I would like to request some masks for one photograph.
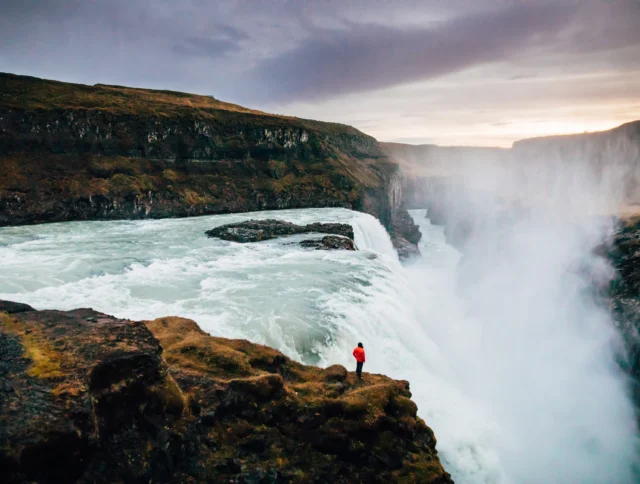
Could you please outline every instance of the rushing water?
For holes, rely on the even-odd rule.
[[[629,470],[633,455],[634,422],[621,379],[614,373],[605,379],[595,367],[593,372],[597,387],[613,396],[595,404],[588,386],[586,395],[564,395],[554,387],[552,398],[578,399],[593,411],[579,411],[570,417],[545,402],[544,384],[501,380],[496,355],[477,356],[484,325],[470,316],[455,291],[455,268],[461,255],[445,243],[442,227],[431,226],[421,210],[413,213],[423,232],[422,259],[402,267],[381,224],[371,216],[343,209],[311,209],[151,221],[78,222],[0,229],[0,298],[28,303],[37,308],[69,309],[86,306],[121,317],[141,320],[176,314],[196,320],[202,328],[218,336],[247,339],[272,346],[300,361],[323,366],[340,363],[352,368],[351,349],[361,340],[367,351],[365,370],[409,380],[420,414],[436,432],[441,458],[458,483],[557,482],[631,482]],[[302,224],[313,222],[341,222],[353,224],[358,252],[307,250],[294,244],[306,235],[251,244],[238,244],[205,237],[204,231],[215,226],[253,218],[276,218]],[[540,414],[534,419],[529,406],[504,412],[507,405],[518,404],[524,399],[536,399]],[[487,351],[501,355],[501,347],[487,345]],[[548,433],[542,440],[535,426]],[[490,386],[491,393],[478,390]]]

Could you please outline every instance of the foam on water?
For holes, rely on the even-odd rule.
[[[420,414],[436,432],[440,455],[458,483],[525,482],[505,451],[505,441],[521,435],[508,426],[519,425],[496,414],[497,403],[474,392],[473,378],[484,382],[481,362],[465,361],[464,354],[474,354],[483,326],[467,314],[455,291],[455,271],[460,255],[445,243],[442,228],[431,226],[421,210],[413,213],[424,235],[421,243],[422,259],[406,268],[400,265],[387,234],[375,217],[343,209],[309,209],[152,221],[79,222],[0,229],[0,298],[24,302],[39,308],[69,309],[88,306],[121,317],[141,320],[176,314],[196,320],[202,328],[218,336],[244,338],[272,346],[300,361],[324,366],[339,363],[352,368],[351,349],[361,340],[367,351],[365,370],[409,380]],[[204,231],[215,226],[253,218],[276,218],[300,224],[315,222],[341,222],[353,224],[358,252],[304,250],[294,243],[304,235],[253,244],[239,244],[204,237]],[[591,481],[625,482],[625,472],[605,469]],[[533,452],[528,442],[514,442],[520,453]],[[574,442],[553,442],[554,435],[548,437],[561,457],[561,447]],[[624,464],[628,456],[605,462]],[[614,384],[608,391],[621,391]],[[537,462],[541,466],[559,463]]]
[[[68,309],[87,306],[122,317],[136,319],[175,314],[193,318],[209,331],[231,337],[242,337],[277,347],[292,357],[309,362],[319,362],[324,347],[335,340],[342,317],[334,311],[335,299],[367,299],[367,290],[376,278],[381,279],[400,267],[388,237],[375,217],[342,209],[321,209],[269,212],[155,221],[78,222],[4,229],[0,231],[0,265],[3,275],[0,281],[0,292],[5,299],[19,299],[40,308]],[[308,251],[296,245],[305,235],[254,244],[238,244],[204,237],[204,231],[218,225],[252,219],[276,218],[302,224],[317,222],[345,222],[353,225],[359,253]],[[375,237],[376,230],[384,237]]]

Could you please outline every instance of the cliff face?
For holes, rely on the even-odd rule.
[[[554,180],[554,172],[575,173],[578,180],[582,177],[593,183],[593,179],[603,183],[611,198],[617,198],[616,202],[625,204],[622,210],[639,211],[631,206],[640,204],[640,121],[634,121],[606,131],[562,136],[555,136],[527,139],[516,142],[511,149],[516,176],[539,178],[541,173],[545,175],[550,185]]]
[[[606,295],[610,300],[610,306],[624,338],[625,345],[627,350],[627,360],[624,364],[626,370],[632,375],[634,386],[633,390],[635,400],[640,408],[640,221],[637,217],[633,219],[622,221],[618,230],[608,245],[599,248],[609,259],[617,272],[617,276],[612,282]]]
[[[404,235],[395,231],[388,187],[398,168],[381,153],[376,140],[348,126],[266,114],[219,101],[206,96],[108,86],[81,86],[0,73],[0,226],[57,221],[128,218],[156,218],[289,208],[341,206],[368,212],[379,218],[392,234],[401,239]]]
[[[405,197],[409,207],[421,208],[433,204],[442,206],[442,196],[454,199],[459,196],[466,197],[469,191],[484,192],[495,192],[508,198],[539,197],[543,199],[563,188],[581,191],[587,183],[591,186],[600,183],[609,200],[623,205],[620,210],[629,213],[640,213],[640,121],[634,121],[606,131],[562,136],[554,136],[526,139],[514,143],[512,149],[465,147],[442,147],[431,145],[406,145],[395,143],[381,143],[382,152],[399,165],[408,180]]]
[[[458,176],[471,172],[476,167],[490,167],[495,164],[505,162],[509,155],[509,151],[503,148],[454,146],[448,147],[433,145],[410,145],[399,143],[380,143],[381,151],[400,166],[403,172],[408,178],[429,177],[439,177]]]
[[[451,483],[451,479],[439,462],[434,434],[417,415],[407,382],[365,373],[363,382],[338,364],[324,370],[295,363],[277,351],[242,340],[230,340],[208,336],[191,320],[173,317],[144,322],[121,320],[85,308],[72,311],[36,311],[26,305],[0,301],[0,480],[7,483],[40,482],[220,482],[254,483],[333,482],[337,483],[380,482]]]

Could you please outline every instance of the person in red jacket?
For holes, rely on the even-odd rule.
[[[362,368],[365,361],[365,352],[362,343],[358,343],[358,346],[354,349],[353,354],[355,358],[357,363],[356,372],[359,379],[362,379]]]

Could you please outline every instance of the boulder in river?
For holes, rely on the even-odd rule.
[[[395,248],[401,261],[404,260],[414,259],[420,257],[421,253],[417,245],[411,243],[405,239],[401,238],[395,240]]]
[[[349,224],[331,223],[316,223],[305,225],[298,225],[285,221],[273,219],[268,219],[264,220],[252,220],[219,226],[205,232],[208,237],[214,237],[229,241],[233,241],[243,243],[255,242],[273,239],[280,237],[308,233],[319,233],[337,235],[347,237],[352,240],[354,239],[353,229]]]
[[[300,242],[300,246],[307,248],[314,248],[317,250],[342,250],[355,251],[356,248],[353,240],[347,237],[332,235],[328,235],[321,238],[304,240]]]

